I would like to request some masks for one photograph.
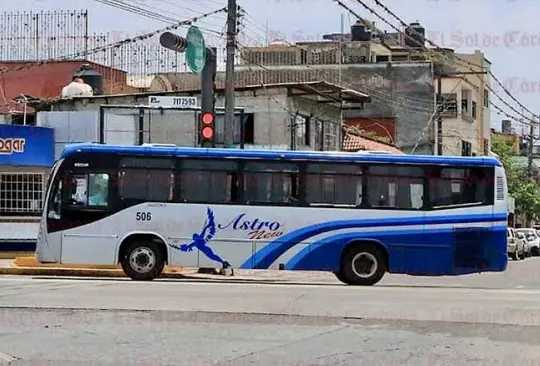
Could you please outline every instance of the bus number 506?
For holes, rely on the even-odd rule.
[[[139,221],[151,221],[151,213],[149,212],[137,212],[136,215],[136,220]]]

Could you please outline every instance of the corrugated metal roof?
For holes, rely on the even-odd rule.
[[[390,153],[399,154],[403,154],[405,153],[395,147],[381,143],[368,139],[358,136],[353,135],[349,133],[346,133],[343,144],[343,150],[352,152],[357,151],[365,150],[366,151],[385,151]]]
[[[109,92],[107,85],[112,85],[112,89],[118,92],[123,91],[139,91],[139,89],[127,86],[126,74],[124,71],[108,67],[83,60],[77,60],[73,61],[65,61],[49,62],[42,64],[31,62],[5,62],[0,61],[0,70],[4,70],[2,77],[2,84],[3,94],[0,94],[0,113],[23,112],[23,106],[13,102],[12,99],[22,94],[42,99],[50,99],[58,97],[61,95],[62,88],[72,81],[73,74],[84,64],[89,64],[103,75],[104,92]]]

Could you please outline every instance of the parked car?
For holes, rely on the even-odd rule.
[[[523,258],[524,254],[524,241],[518,238],[514,228],[508,228],[507,233],[507,248],[508,254],[512,259],[517,260]]]
[[[523,258],[526,258],[531,256],[531,247],[527,238],[526,235],[518,230],[516,230],[516,235],[520,241],[521,240],[523,242],[524,252]]]
[[[527,242],[528,242],[531,249],[531,254],[535,256],[539,256],[540,254],[540,236],[536,230],[532,228],[520,228],[515,230],[517,231],[515,232],[522,233],[526,238]]]

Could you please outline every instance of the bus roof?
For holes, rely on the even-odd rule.
[[[467,166],[502,166],[501,162],[495,157],[470,157],[448,156],[395,154],[385,154],[362,152],[316,151],[273,150],[251,149],[200,148],[196,147],[175,147],[167,145],[156,146],[146,145],[141,146],[119,145],[111,145],[91,143],[69,144],[64,149],[60,158],[65,158],[80,153],[95,153],[128,154],[159,156],[172,156],[230,158],[259,159],[276,159],[320,161],[361,162],[376,162],[410,164],[425,164]]]

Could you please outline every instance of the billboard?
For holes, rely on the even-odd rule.
[[[49,167],[53,165],[54,161],[54,130],[50,128],[4,124],[0,126],[0,165],[9,166],[24,166]]]

